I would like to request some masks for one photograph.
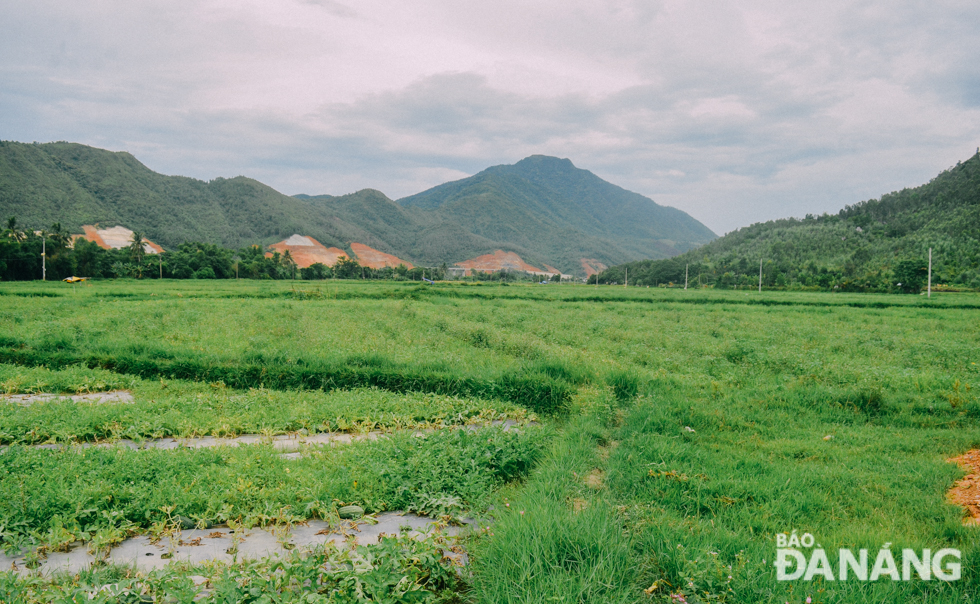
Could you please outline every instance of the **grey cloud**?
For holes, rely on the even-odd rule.
[[[358,15],[357,11],[346,5],[332,0],[299,0],[304,3],[317,6],[334,15],[339,17],[350,18],[357,17]]]
[[[342,193],[373,186],[396,198],[497,163],[510,163],[532,153],[559,154],[611,181],[687,211],[720,233],[758,220],[825,211],[926,180],[973,152],[980,137],[979,8],[972,3],[822,3],[801,9],[781,3],[541,1],[472,6],[448,0],[420,2],[411,6],[412,25],[386,30],[381,10],[368,1],[351,8],[331,0],[299,0],[279,5],[257,3],[258,17],[224,1],[156,3],[108,2],[97,8],[43,0],[11,8],[0,32],[0,133],[16,140],[71,140],[131,152],[154,170],[203,178],[249,174],[286,193]],[[462,55],[445,59],[446,69],[433,66],[449,51]],[[324,19],[311,31],[302,19]]]

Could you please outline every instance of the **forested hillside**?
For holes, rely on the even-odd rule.
[[[379,191],[368,189],[343,196],[314,196],[300,195],[296,197],[307,202],[318,212],[328,216],[350,239],[427,266],[435,266],[445,263],[449,264],[502,247],[516,248],[520,254],[528,252],[510,240],[494,241],[474,234],[456,222],[445,220],[436,213],[402,206]]]
[[[354,241],[424,266],[451,264],[501,249],[516,253],[533,265],[552,265],[567,273],[583,274],[582,258],[594,258],[610,264],[632,259],[670,256],[713,239],[713,233],[688,215],[607,183],[589,172],[575,168],[570,161],[536,155],[511,166],[495,166],[471,178],[447,184],[396,202],[372,188],[341,196],[286,196],[255,180],[243,176],[205,181],[155,173],[126,152],[116,153],[72,143],[29,144],[0,141],[0,217],[15,217],[21,228],[42,229],[58,223],[68,232],[79,233],[83,224],[123,225],[172,250],[183,242],[201,242],[233,249],[255,244],[266,246],[296,233],[312,236],[323,244],[349,250]]]
[[[72,143],[31,144],[0,142],[0,209],[5,217],[14,216],[24,227],[41,228],[58,221],[69,232],[80,233],[82,224],[123,225],[142,232],[150,239],[170,249],[185,241],[200,241],[235,248],[251,244],[267,244],[297,232],[310,233],[328,245],[344,245],[347,234],[304,202],[281,194],[260,182],[244,177],[218,178],[209,182],[177,176],[166,176],[153,172],[128,153],[116,153]]]
[[[764,286],[805,287],[851,291],[919,291],[925,283],[929,247],[933,249],[933,282],[949,287],[980,288],[980,153],[938,175],[927,184],[848,206],[836,214],[758,223],[732,232],[700,248],[667,260],[633,262],[611,268],[600,275],[599,282],[622,283],[628,268],[630,284],[649,285],[668,283],[682,284],[687,266],[690,282],[725,287],[757,287],[760,259],[762,263]]]
[[[670,257],[716,238],[709,229],[681,211],[661,206],[647,198],[604,181],[587,170],[578,169],[567,159],[536,155],[512,165],[493,166],[472,177],[444,184],[424,192],[398,200],[401,205],[432,211],[466,225],[475,233],[491,240],[511,242],[528,251],[529,257],[540,257],[564,270],[571,266],[580,269],[582,258],[595,258],[609,265],[631,257]]]

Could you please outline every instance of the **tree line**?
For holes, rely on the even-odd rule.
[[[275,251],[268,257],[262,246],[253,245],[234,250],[208,243],[196,242],[183,242],[174,250],[159,254],[146,253],[144,234],[135,230],[128,246],[118,249],[104,249],[97,244],[82,238],[73,239],[59,223],[40,231],[18,229],[16,218],[10,217],[0,239],[0,280],[58,280],[73,276],[89,278],[184,279],[302,279],[306,280],[345,279],[437,280],[446,278],[450,272],[447,266],[409,268],[404,265],[376,269],[361,265],[353,258],[341,257],[334,267],[319,263],[300,269],[288,250],[282,253]],[[474,277],[483,280],[517,280],[516,274],[504,273]]]
[[[835,266],[820,265],[814,260],[795,263],[780,257],[763,259],[761,265],[744,257],[725,256],[716,260],[706,259],[687,263],[684,258],[629,263],[611,268],[589,278],[588,283],[613,284],[623,285],[628,277],[628,285],[679,287],[709,287],[717,289],[751,289],[759,287],[761,271],[761,285],[766,289],[809,290],[878,293],[919,293],[927,287],[929,256],[925,253],[892,259],[888,262],[877,263],[866,261],[859,265],[854,263]],[[951,270],[949,264],[934,255],[933,261],[932,284],[933,288],[960,289],[977,289],[980,283],[975,273]]]

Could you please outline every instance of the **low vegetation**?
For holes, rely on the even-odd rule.
[[[13,551],[30,546],[57,552],[73,542],[90,540],[100,531],[134,534],[165,525],[176,516],[212,523],[232,521],[250,526],[311,518],[337,519],[336,508],[357,503],[369,513],[395,509],[455,517],[470,509],[485,509],[498,486],[524,475],[537,457],[540,427],[517,432],[485,427],[481,431],[449,430],[420,435],[406,432],[391,433],[387,438],[318,449],[298,459],[283,459],[275,448],[261,445],[207,449],[152,450],[137,451],[121,448],[43,450],[14,446],[0,454],[0,514],[4,547]]]
[[[946,460],[980,444],[980,329],[974,317],[980,301],[974,293],[924,297],[816,293],[705,291],[569,286],[360,283],[293,284],[250,282],[220,284],[130,281],[78,287],[32,284],[0,285],[1,386],[12,393],[130,388],[137,400],[129,405],[55,402],[24,406],[5,403],[1,429],[12,446],[0,454],[0,502],[7,546],[48,546],[101,531],[148,531],[165,519],[169,505],[195,520],[276,523],[278,517],[330,516],[337,505],[356,502],[370,509],[415,509],[434,515],[491,514],[495,522],[467,544],[473,565],[446,597],[475,602],[711,602],[970,601],[980,584],[975,528],[962,525],[963,510],[947,502],[944,494],[964,472]],[[962,552],[962,577],[955,581],[777,580],[774,563],[778,533],[811,533],[825,551],[956,548]],[[322,450],[286,461],[269,445],[210,450],[134,451],[122,448],[37,450],[28,443],[118,439],[128,433],[145,438],[164,430],[183,435],[247,431],[343,429],[333,418],[391,431],[391,438]],[[490,418],[538,419],[542,426],[435,431],[420,438],[400,427],[454,425]],[[83,588],[98,575],[47,581],[3,577],[7,594]],[[305,383],[302,375],[398,375],[403,382],[349,384]],[[248,571],[267,578],[276,562],[267,561]],[[121,573],[111,581],[148,581]],[[504,385],[527,384],[516,396]]]
[[[0,406],[0,444],[25,444],[90,442],[123,439],[140,440],[170,437],[232,437],[242,434],[314,434],[320,432],[362,433],[371,431],[422,430],[489,424],[510,419],[523,423],[535,420],[534,414],[514,404],[423,393],[398,394],[374,388],[330,391],[285,391],[269,389],[235,390],[218,383],[209,384],[176,380],[144,380],[101,370],[73,367],[63,371],[0,365],[0,391],[7,394],[45,392],[83,393],[126,388],[134,394],[135,402],[104,404],[64,399],[22,406],[9,404]]]

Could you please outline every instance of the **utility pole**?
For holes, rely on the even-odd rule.
[[[624,284],[624,288],[626,288],[628,285],[628,267],[626,267],[625,270]]]
[[[162,255],[160,254],[158,254],[159,263],[160,271],[160,279],[164,278],[163,277],[162,264]]]
[[[927,298],[931,298],[931,277],[932,255],[932,248],[929,248],[928,276],[927,294]]]
[[[686,291],[688,288],[688,276],[689,264],[686,264],[685,271],[685,283],[684,290]]]
[[[759,280],[759,288],[758,290],[761,294],[762,284],[763,264],[763,260],[760,258]]]
[[[41,253],[42,261],[42,280],[46,282],[46,238],[44,233],[42,231],[42,255]]]

